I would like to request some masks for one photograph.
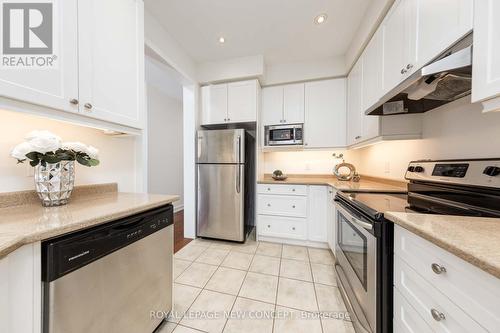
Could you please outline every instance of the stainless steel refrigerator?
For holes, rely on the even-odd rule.
[[[223,130],[200,130],[197,134],[197,204],[197,236],[202,237],[244,242],[247,234],[254,225],[255,161],[255,139],[249,132],[242,129],[225,129]]]

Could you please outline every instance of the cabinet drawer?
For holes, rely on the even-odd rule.
[[[401,294],[413,307],[434,332],[450,332],[454,333],[467,332],[488,332],[465,312],[444,295],[429,282],[428,282],[399,257],[395,255],[394,262],[394,283],[395,287]],[[442,318],[437,317],[439,314]]]
[[[393,328],[393,332],[400,333],[418,333],[431,332],[432,330],[420,316],[416,310],[412,307],[396,288],[394,288],[394,309]]]
[[[398,256],[432,285],[488,330],[495,331],[500,325],[500,290],[500,280],[457,257],[426,240],[396,225],[395,230],[395,242],[394,249],[396,256]],[[432,264],[435,268],[442,267],[446,270],[438,274],[433,271]]]
[[[273,194],[292,195],[307,196],[307,185],[286,185],[264,184],[258,184],[257,189],[258,193],[267,194]]]
[[[258,214],[275,215],[283,216],[302,217],[307,217],[307,197],[293,196],[270,195],[266,195],[260,194],[258,197]]]
[[[283,238],[299,239],[304,240],[306,239],[306,219],[302,218],[284,217],[278,216],[262,215],[258,215],[258,235]]]

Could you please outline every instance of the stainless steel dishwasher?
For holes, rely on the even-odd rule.
[[[42,242],[43,327],[43,333],[152,333],[162,321],[161,313],[167,313],[172,307],[173,206],[168,205],[96,227]]]

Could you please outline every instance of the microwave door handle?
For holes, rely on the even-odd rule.
[[[237,167],[238,169],[236,175],[237,179],[236,180],[236,189],[237,193],[240,193],[241,189],[240,182],[241,184],[241,136],[238,136],[237,143],[238,164]]]

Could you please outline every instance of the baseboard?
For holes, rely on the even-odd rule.
[[[260,241],[270,242],[277,243],[293,245],[312,247],[328,249],[329,247],[328,243],[304,240],[290,239],[274,237],[265,236],[257,235],[257,240]]]

